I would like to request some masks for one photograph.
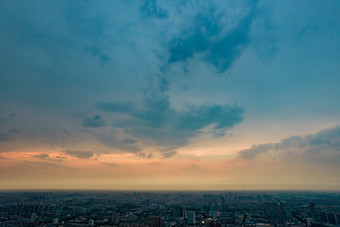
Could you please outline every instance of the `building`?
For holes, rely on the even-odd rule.
[[[195,224],[196,220],[195,219],[195,212],[194,211],[189,211],[188,213],[188,217],[187,222],[190,226],[190,224]]]

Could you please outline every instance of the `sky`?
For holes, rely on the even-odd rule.
[[[336,0],[240,1],[184,1],[138,0],[118,1],[34,1],[2,0],[0,7],[0,190],[17,189],[189,190],[249,190],[254,189],[297,190],[340,190],[340,2]]]

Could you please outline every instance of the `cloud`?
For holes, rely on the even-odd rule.
[[[149,159],[152,159],[153,158],[153,154],[151,153],[147,154],[143,152],[137,152],[136,154],[137,156]]]
[[[106,126],[107,124],[101,117],[100,115],[95,115],[95,116],[83,119],[82,124],[85,127],[92,127],[96,128]]]
[[[164,18],[168,18],[168,14],[167,10],[160,7],[158,7],[157,2],[156,0],[145,0],[143,5],[140,8],[140,10],[145,16],[159,18],[163,19]]]
[[[65,157],[57,156],[54,158],[52,158],[48,155],[50,154],[43,153],[42,154],[34,155],[33,156],[33,157],[38,159],[51,161],[58,162],[62,162],[64,158],[67,158]]]
[[[123,103],[111,102],[101,102],[97,104],[98,110],[105,112],[112,112],[116,120],[113,124],[114,127],[123,129],[130,137],[152,141],[158,145],[176,147],[187,144],[188,139],[196,136],[206,127],[212,125],[212,133],[217,136],[225,135],[226,131],[242,121],[243,109],[235,105],[212,105],[188,106],[182,110],[176,110],[171,107],[169,97],[163,93],[151,92],[145,96],[142,104]]]
[[[148,159],[152,159],[153,158],[153,154],[152,153],[148,153],[150,154],[146,154],[148,155],[146,156]]]
[[[80,159],[90,159],[94,154],[92,152],[88,151],[76,151],[69,150],[65,151],[66,154],[76,157]]]
[[[283,159],[283,160],[311,162],[322,162],[340,164],[340,126],[335,127],[322,130],[315,134],[311,134],[303,136],[293,136],[284,139],[278,143],[271,143],[255,145],[248,149],[244,150],[238,152],[240,158],[248,160],[253,159],[260,154],[264,154],[269,153],[275,157]]]
[[[191,164],[189,167],[185,168],[183,168],[183,170],[187,170],[186,171],[198,173],[199,172],[203,172],[207,171],[207,170],[196,164]]]
[[[268,144],[264,144],[252,145],[252,147],[251,148],[240,151],[239,151],[238,155],[239,153],[240,158],[245,159],[252,159],[258,155],[262,153],[266,153],[267,152],[271,149],[272,149],[274,145],[270,143]]]
[[[95,135],[97,139],[98,140],[102,143],[109,147],[114,147],[130,153],[134,153],[135,154],[141,151],[142,150],[137,144],[138,141],[134,139],[128,138],[122,139],[122,140],[118,138],[117,137],[114,133],[109,133],[105,132],[103,133],[99,133]]]
[[[203,54],[203,58],[208,64],[212,65],[221,73],[229,69],[234,61],[239,58],[242,52],[249,42],[249,38],[248,36],[253,19],[255,5],[252,5],[249,13],[244,18],[240,19],[236,26],[226,31],[225,27],[227,26],[225,20],[226,12],[219,12],[216,6],[211,5],[203,11],[198,13],[192,23],[181,32],[178,36],[173,38],[169,43],[168,49],[170,54],[168,61],[169,64],[180,62],[184,62],[198,54]]]
[[[33,156],[33,157],[41,159],[47,159],[50,157],[48,156],[50,155],[46,154],[42,153],[44,154],[34,155]]]
[[[177,151],[169,151],[165,153],[163,153],[163,157],[165,158],[169,158],[177,154]]]
[[[137,141],[133,139],[125,138],[122,142],[125,144],[133,144],[137,142]]]
[[[55,158],[62,159],[66,159],[68,157],[64,156],[55,156]]]

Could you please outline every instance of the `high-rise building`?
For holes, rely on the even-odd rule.
[[[183,210],[183,218],[187,218],[188,214],[187,210]]]
[[[194,211],[189,211],[188,213],[188,217],[187,222],[190,226],[190,224],[195,224],[196,220],[195,222],[195,212]]]
[[[32,213],[30,217],[30,222],[33,223],[36,221],[37,215],[36,213]]]
[[[58,218],[54,218],[53,220],[53,224],[58,224],[59,220]]]
[[[148,218],[148,222],[147,222],[150,227],[162,227],[162,220],[160,216],[149,216]]]

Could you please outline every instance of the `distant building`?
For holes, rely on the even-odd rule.
[[[183,218],[187,218],[188,214],[187,210],[183,210]]]
[[[147,224],[150,226],[148,227],[162,227],[162,220],[160,216],[150,216],[149,215],[148,220]]]
[[[195,219],[195,212],[194,211],[189,211],[188,213],[188,217],[187,222],[190,226],[190,224],[195,224],[196,220]]]
[[[58,218],[54,218],[53,220],[53,224],[58,224],[59,220]]]
[[[219,211],[209,211],[209,217],[218,217],[219,215]]]
[[[33,223],[36,221],[37,215],[38,214],[32,213],[30,217],[30,222]]]
[[[315,220],[313,221],[318,221],[318,220],[315,208],[315,204],[312,202],[311,201],[308,205],[308,211],[309,217],[313,218]]]

